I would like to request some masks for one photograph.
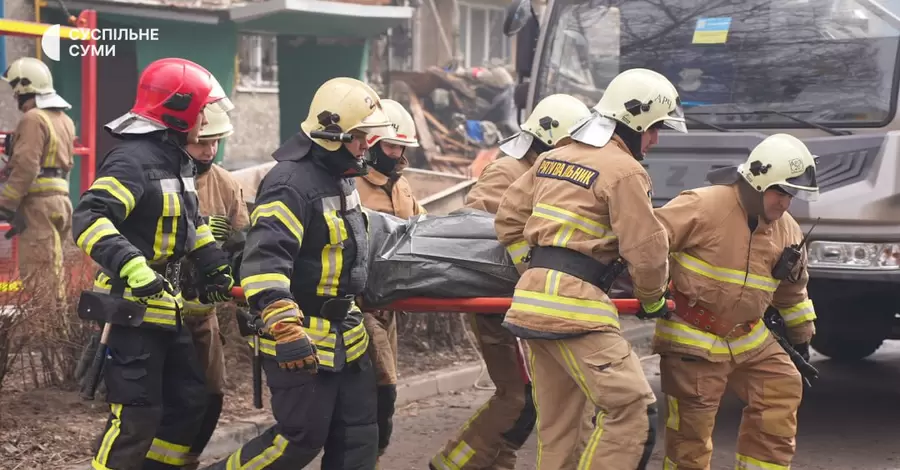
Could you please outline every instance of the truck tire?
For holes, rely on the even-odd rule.
[[[836,332],[832,332],[822,331],[814,336],[811,342],[811,346],[818,352],[836,361],[847,362],[859,361],[873,354],[883,343],[883,339],[873,338],[855,338],[843,336]]]

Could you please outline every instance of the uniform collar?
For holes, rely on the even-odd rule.
[[[609,142],[614,142],[621,150],[625,152],[629,155],[633,157],[634,156],[622,138],[616,134],[613,134]]]
[[[390,180],[389,177],[376,170],[370,166],[367,174],[362,177],[370,183],[376,186],[383,186],[387,185]]]

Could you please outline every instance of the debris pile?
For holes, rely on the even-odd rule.
[[[391,97],[407,106],[415,121],[421,147],[409,157],[415,167],[468,176],[476,178],[483,168],[499,154],[498,143],[504,138],[518,131],[515,106],[513,100],[515,81],[505,67],[498,66],[489,68],[473,68],[450,71],[437,67],[429,67],[426,72],[391,72]]]

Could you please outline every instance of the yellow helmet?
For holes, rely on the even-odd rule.
[[[315,131],[325,131],[347,133],[354,130],[362,131],[372,135],[394,138],[396,135],[389,119],[382,107],[380,98],[372,88],[359,80],[343,77],[327,80],[316,92],[311,102],[306,120],[301,123],[301,130],[314,141],[329,151],[336,151],[342,146],[341,142],[312,138],[311,133]]]
[[[528,118],[521,126],[522,131],[526,132],[553,148],[560,140],[569,137],[571,128],[577,123],[591,116],[591,110],[583,102],[572,96],[564,94],[554,94],[542,99],[536,106]]]
[[[368,140],[369,146],[374,146],[378,141],[383,141],[407,147],[419,147],[414,119],[400,103],[394,100],[384,98],[381,102],[383,108],[389,119],[396,134],[394,138],[372,135]]]
[[[746,162],[737,167],[739,173],[756,191],[763,192],[772,187],[776,186],[793,196],[809,201],[816,201],[819,191],[816,179],[816,165],[815,158],[802,141],[793,136],[786,134],[775,134],[766,138],[752,150]]]
[[[231,136],[234,132],[234,128],[226,111],[220,106],[215,106],[216,102],[204,108],[204,114],[207,120],[207,124],[200,129],[199,138],[202,141],[217,140]]]
[[[638,133],[642,133],[655,124],[662,122],[668,127],[682,133],[687,133],[682,105],[677,90],[666,77],[650,69],[634,68],[620,73],[610,82],[601,98],[594,108],[600,115],[613,119],[627,126]]]
[[[48,66],[40,60],[32,57],[23,57],[12,62],[3,74],[2,79],[11,85],[14,94],[19,95],[30,94],[43,95],[56,93],[54,88],[52,75]]]

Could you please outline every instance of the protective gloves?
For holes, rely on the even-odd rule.
[[[286,299],[282,299],[270,303],[263,311],[261,315],[267,329],[276,341],[276,360],[281,368],[291,371],[304,371],[315,375],[318,370],[318,361],[315,347],[311,342],[301,324],[302,318],[299,308],[295,302]]]
[[[167,279],[150,268],[144,257],[138,256],[128,261],[120,270],[120,277],[126,280],[127,284],[131,289],[132,295],[140,302],[145,303],[149,300],[162,298],[167,294],[171,296],[174,295],[174,289]]]
[[[221,216],[210,216],[209,219],[208,224],[214,238],[217,242],[224,243],[230,235],[232,230],[232,226],[227,217]]]
[[[639,319],[644,320],[650,319],[665,318],[670,312],[667,305],[667,301],[671,296],[671,284],[669,284],[662,297],[657,301],[649,304],[641,303],[641,307],[635,316]]]
[[[224,264],[211,274],[206,276],[203,282],[198,296],[201,303],[206,304],[211,304],[219,302],[225,302],[232,299],[231,291],[235,284],[231,271],[230,265]]]

